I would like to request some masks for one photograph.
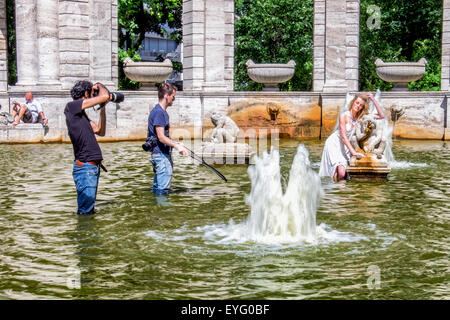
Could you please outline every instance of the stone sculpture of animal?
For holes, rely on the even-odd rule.
[[[210,116],[212,121],[216,128],[212,131],[211,138],[212,143],[235,143],[239,132],[239,129],[235,122],[229,117],[222,113],[218,112],[212,112]]]
[[[357,123],[354,135],[350,139],[351,145],[359,152],[363,151],[365,154],[371,153],[376,154],[378,158],[381,158],[383,154],[386,147],[386,142],[385,138],[383,134],[384,126],[383,120],[378,119],[372,114],[367,114],[362,117],[361,122]]]

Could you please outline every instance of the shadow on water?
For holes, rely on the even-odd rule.
[[[325,179],[321,180],[324,194],[316,215],[317,227],[328,237],[318,245],[300,243],[267,245],[253,242],[226,241],[221,232],[246,221],[251,209],[245,200],[252,187],[245,167],[221,166],[220,170],[229,180],[225,183],[209,170],[185,158],[174,156],[175,167],[171,194],[158,198],[150,192],[153,176],[148,154],[142,151],[139,142],[107,143],[101,145],[108,173],[101,172],[96,215],[76,217],[76,195],[71,173],[73,157],[71,144],[20,145],[0,145],[0,178],[4,183],[0,185],[0,231],[2,235],[0,246],[0,297],[12,299],[58,298],[69,299],[351,299],[448,299],[448,232],[450,212],[448,182],[450,167],[450,152],[447,143],[432,141],[394,141],[394,152],[397,163],[385,183],[357,183],[337,184]],[[289,172],[299,141],[283,140],[280,144],[281,173],[287,183]],[[318,171],[323,142],[304,141],[314,170]],[[379,270],[379,290],[369,286],[370,270]]]

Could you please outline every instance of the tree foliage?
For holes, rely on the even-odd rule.
[[[278,85],[281,90],[310,90],[312,86],[313,52],[313,0],[235,0],[236,17],[235,24],[235,57],[234,84],[235,90],[253,91],[262,89],[263,85],[252,81],[247,74],[247,68],[245,64],[248,59],[252,59],[256,63],[286,63],[291,59],[296,62],[295,74],[290,81]]]
[[[141,60],[138,53],[147,32],[154,32],[160,35],[165,35],[179,43],[182,38],[182,0],[118,0],[118,6],[119,28],[119,88],[124,89],[136,89],[138,84],[126,78],[123,72],[123,61],[127,56],[135,60]],[[171,34],[166,34],[165,25],[174,30]]]
[[[13,86],[17,82],[16,65],[16,48],[15,15],[15,0],[6,0],[6,16],[7,28],[8,64],[8,84]]]
[[[385,90],[391,89],[393,85],[380,79],[377,75],[374,63],[378,57],[385,62],[417,61],[424,56],[427,60],[426,73],[420,80],[409,84],[409,90],[420,90],[429,91],[440,90],[441,66],[441,40],[442,0],[420,0],[416,1],[402,0],[361,0],[360,17],[360,91],[372,91],[378,88]],[[379,22],[379,28],[369,28],[374,25],[370,19],[374,17],[374,11],[368,10],[371,5],[377,5],[380,13]]]

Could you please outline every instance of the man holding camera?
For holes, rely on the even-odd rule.
[[[111,95],[105,86],[100,83],[93,84],[88,81],[78,81],[71,90],[72,102],[67,103],[64,112],[69,136],[73,146],[75,160],[73,164],[73,176],[77,191],[77,199],[78,207],[77,214],[90,214],[94,213],[94,209],[100,172],[100,167],[105,170],[101,163],[103,159],[101,150],[97,141],[95,135],[104,136],[106,127],[106,114],[104,106],[108,101],[111,101]],[[99,104],[101,106],[99,120],[97,124],[90,120],[84,110]]]
[[[185,148],[183,144],[170,139],[169,132],[170,127],[169,120],[169,116],[166,110],[170,105],[171,107],[175,99],[176,89],[171,83],[162,83],[158,89],[158,96],[159,102],[152,110],[148,118],[148,130],[147,141],[143,146],[144,150],[152,152],[151,158],[154,174],[154,179],[152,192],[158,195],[168,194],[172,177],[173,165],[171,154],[173,147],[178,150],[181,155],[188,155],[189,151]]]

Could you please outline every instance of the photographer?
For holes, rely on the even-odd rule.
[[[71,90],[72,102],[67,103],[64,112],[69,136],[73,146],[75,160],[73,164],[73,177],[77,191],[77,199],[78,207],[77,214],[93,214],[100,172],[100,167],[105,170],[101,163],[103,159],[101,150],[97,141],[95,135],[104,136],[106,127],[106,115],[104,106],[107,102],[112,100],[111,95],[104,85],[100,83],[93,84],[88,81],[78,81]],[[101,105],[99,120],[97,124],[90,120],[86,114],[85,109],[93,107],[96,105]]]
[[[158,96],[159,102],[151,111],[148,118],[148,130],[147,141],[143,146],[144,150],[151,152],[151,161],[154,173],[154,179],[152,192],[158,195],[167,194],[169,190],[172,176],[173,166],[171,155],[172,147],[176,148],[182,156],[190,154],[183,144],[172,140],[169,136],[169,116],[166,110],[170,105],[171,107],[175,99],[176,89],[173,85],[166,83],[162,83],[158,90]]]

